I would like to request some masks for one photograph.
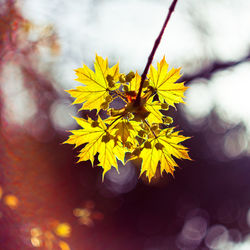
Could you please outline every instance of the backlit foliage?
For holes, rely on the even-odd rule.
[[[67,91],[75,100],[72,104],[82,104],[81,110],[88,110],[97,109],[97,119],[88,118],[86,119],[74,117],[81,128],[81,129],[69,131],[73,133],[65,143],[74,144],[76,147],[83,146],[78,156],[79,160],[78,162],[90,160],[93,166],[95,157],[98,153],[99,166],[103,168],[103,176],[113,166],[118,170],[117,160],[120,160],[124,165],[125,155],[127,160],[142,159],[140,175],[145,172],[150,181],[152,177],[156,174],[157,167],[160,166],[160,172],[166,171],[172,175],[177,164],[173,158],[184,159],[190,159],[187,148],[179,143],[189,138],[182,135],[171,126],[173,118],[165,115],[170,106],[176,108],[175,104],[183,103],[184,93],[187,88],[183,83],[175,83],[180,77],[180,68],[168,70],[168,65],[164,57],[155,69],[152,64],[146,79],[143,84],[142,93],[138,98],[138,93],[141,83],[141,77],[138,73],[130,72],[126,75],[120,72],[118,63],[109,69],[108,60],[96,55],[96,59],[94,65],[95,71],[90,70],[86,65],[76,70],[77,79],[82,85]],[[116,108],[117,98],[124,106],[119,109]]]

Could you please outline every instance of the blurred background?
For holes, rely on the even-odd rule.
[[[142,72],[150,52],[168,11],[171,0],[69,0],[0,0],[0,204],[0,249],[7,250],[25,249],[100,250],[177,250],[212,249],[245,250],[250,249],[250,95],[250,20],[249,15],[250,1],[217,0],[179,0],[154,59],[154,65],[165,55],[170,67],[182,67],[183,79],[190,88],[186,91],[186,105],[179,105],[176,112],[171,110],[175,123],[185,136],[193,136],[184,144],[189,147],[193,162],[181,161],[174,178],[166,174],[161,178],[155,178],[150,185],[144,176],[138,180],[138,166],[131,164],[120,166],[120,175],[113,169],[107,173],[104,184],[101,180],[102,168],[92,168],[88,161],[76,165],[78,149],[61,143],[69,136],[68,130],[78,128],[70,115],[82,117],[88,112],[77,112],[77,108],[70,105],[73,100],[63,91],[77,86],[73,69],[81,67],[83,63],[93,68],[95,53],[108,58],[111,65],[119,61],[121,72],[127,73],[131,70]]]

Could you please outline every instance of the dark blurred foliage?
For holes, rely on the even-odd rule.
[[[138,180],[136,166],[128,166],[132,172],[127,174],[132,179],[126,182],[126,174],[123,179],[115,174],[101,183],[101,168],[91,168],[88,162],[75,165],[77,151],[68,145],[62,145],[68,134],[53,124],[51,112],[52,106],[68,98],[61,87],[52,77],[48,69],[40,69],[41,46],[48,47],[53,57],[61,52],[56,32],[52,27],[46,27],[42,36],[34,41],[29,39],[29,30],[37,28],[22,16],[13,0],[2,0],[0,11],[0,74],[1,78],[0,101],[0,140],[1,144],[0,173],[1,196],[0,194],[0,249],[32,249],[37,247],[41,249],[77,249],[99,250],[136,249],[209,249],[215,238],[221,236],[233,242],[240,242],[242,238],[250,232],[247,217],[250,204],[250,162],[248,157],[240,156],[232,159],[225,156],[222,145],[226,135],[240,131],[245,131],[244,125],[239,123],[233,126],[227,124],[212,111],[199,130],[187,121],[183,112],[175,112],[176,125],[184,130],[184,135],[193,137],[186,142],[194,162],[179,162],[180,168],[176,170],[175,178],[165,175],[149,184],[145,178]],[[16,114],[8,113],[7,107],[12,104],[3,91],[5,80],[3,76],[3,66],[10,63],[20,69],[24,87],[36,108],[31,118],[20,125],[12,122],[10,118]],[[195,79],[209,78],[214,72],[236,65],[240,62],[212,62],[209,67],[183,78],[190,83]],[[118,181],[125,182],[123,187]],[[248,60],[249,56],[242,60]]]

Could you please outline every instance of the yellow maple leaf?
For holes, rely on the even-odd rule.
[[[83,103],[81,110],[88,110],[95,109],[99,112],[102,104],[106,102],[105,98],[109,95],[109,91],[119,88],[120,84],[114,84],[119,78],[119,65],[117,64],[110,68],[108,66],[108,60],[106,57],[105,61],[101,56],[96,55],[96,59],[94,64],[95,68],[95,73],[85,65],[81,68],[76,69],[75,71],[78,78],[75,80],[84,84],[86,86],[79,86],[74,89],[66,91],[71,94],[72,97],[76,98],[73,104]],[[113,82],[111,83],[107,80],[108,75],[109,75]]]
[[[113,135],[119,140],[121,141],[123,146],[128,147],[128,145],[133,146],[137,146],[137,142],[135,138],[136,138],[138,131],[140,128],[140,123],[135,121],[129,121],[126,119],[124,119],[122,118],[115,123],[111,133]]]
[[[137,71],[136,70],[135,76],[131,81],[128,88],[129,88],[129,91],[133,91],[138,92],[140,85],[141,80],[141,76],[139,75]]]
[[[142,158],[142,163],[140,175],[146,172],[146,176],[149,177],[149,183],[154,175],[155,175],[158,164],[160,161],[160,169],[161,175],[165,171],[173,175],[174,169],[178,166],[173,157],[180,159],[187,159],[191,160],[188,154],[188,150],[184,145],[178,144],[189,138],[181,135],[179,135],[179,131],[174,132],[170,134],[166,134],[166,131],[170,131],[165,129],[160,132],[160,134],[147,140],[140,149],[140,154],[130,159],[131,160],[138,158]]]
[[[70,131],[73,135],[70,135],[68,140],[63,143],[73,144],[77,147],[81,145],[85,145],[80,151],[78,156],[79,158],[78,162],[90,160],[93,166],[94,161],[94,157],[98,152],[99,154],[98,158],[99,162],[98,166],[101,166],[103,169],[103,177],[107,171],[111,169],[112,166],[118,170],[117,159],[118,159],[124,163],[125,149],[119,144],[115,144],[114,140],[109,132],[107,127],[99,115],[97,119],[99,120],[95,121],[90,118],[86,120],[82,118],[78,118],[74,117],[78,123],[83,129],[74,130]]]
[[[161,103],[157,101],[153,101],[153,97],[152,97],[148,99],[145,104],[145,107],[148,112],[150,112],[147,118],[146,118],[150,125],[153,123],[162,123],[162,118],[163,116],[161,112],[160,111],[161,107]]]
[[[166,61],[164,56],[160,63],[157,63],[157,71],[151,64],[149,74],[147,75],[149,79],[149,83],[155,90],[159,97],[160,102],[165,102],[174,107],[176,103],[184,103],[183,99],[185,90],[189,87],[184,87],[184,82],[180,83],[176,83],[176,82],[181,76],[180,72],[180,68],[176,69],[172,68],[169,72],[168,69],[168,65]]]

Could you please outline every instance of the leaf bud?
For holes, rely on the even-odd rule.
[[[169,105],[166,103],[162,103],[161,105],[161,109],[169,110],[167,109],[169,109]]]
[[[151,148],[151,143],[148,141],[147,140],[144,144],[144,148],[146,148],[151,149],[152,147]]]
[[[121,74],[119,78],[119,80],[121,83],[125,83],[126,82],[126,78],[125,74]]]
[[[126,82],[130,82],[135,76],[134,72],[132,71],[131,71],[125,76]]]
[[[155,146],[157,150],[161,150],[165,147],[160,143],[156,143]]]
[[[109,134],[108,133],[102,137],[102,142],[107,143],[109,142],[111,138]]]
[[[113,80],[111,81],[109,81],[108,84],[109,87],[112,88],[115,86],[115,81]]]
[[[99,126],[99,122],[97,121],[93,121],[91,124],[92,127],[98,127]]]
[[[159,125],[158,124],[154,124],[151,126],[151,130],[156,131],[158,128],[159,130]]]
[[[129,90],[128,85],[123,85],[123,88],[125,92],[129,92]]]
[[[165,116],[167,117],[163,117],[163,123],[169,124],[173,123],[173,118],[169,116]]]
[[[108,109],[109,105],[109,103],[107,102],[103,102],[101,105],[101,109],[105,110]]]
[[[108,74],[106,78],[108,82],[108,86],[111,88],[113,88],[115,86],[115,82],[113,76],[109,75]]]
[[[146,133],[145,132],[144,130],[139,130],[138,132],[138,136],[143,137],[144,137]]]
[[[114,81],[113,80],[113,76],[112,76],[108,74],[106,78],[108,82]]]
[[[113,100],[112,96],[109,95],[105,97],[106,102],[109,103]]]

